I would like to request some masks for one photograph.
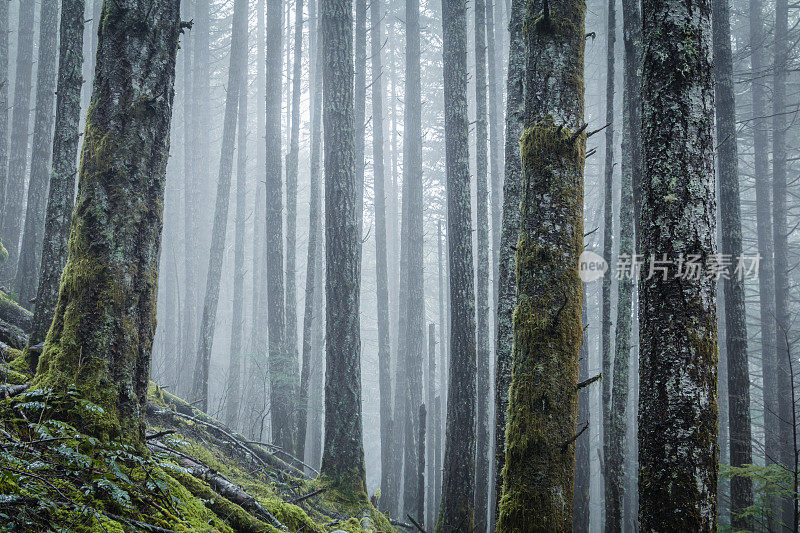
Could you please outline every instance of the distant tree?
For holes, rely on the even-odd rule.
[[[326,358],[327,366],[325,378],[325,434],[321,473],[336,486],[366,498],[365,466],[362,439],[359,299],[360,295],[360,236],[361,221],[357,219],[358,205],[358,187],[355,168],[355,147],[352,0],[321,0],[320,9],[323,58],[323,96],[326,258]]]
[[[30,177],[28,184],[25,219],[14,287],[20,302],[24,307],[32,308],[32,303],[37,291],[41,261],[48,190],[51,174],[51,160],[53,137],[54,109],[56,81],[56,65],[58,56],[57,33],[54,29],[58,26],[59,14],[58,0],[44,0],[41,4],[37,69],[36,102],[31,156]]]
[[[437,532],[474,530],[476,362],[475,287],[473,263],[468,135],[469,127],[467,103],[467,35],[466,2],[459,0],[442,0],[444,100],[447,191],[447,230],[450,273],[450,304],[451,308],[449,386],[447,396],[447,425],[443,477],[442,499],[436,528]]]
[[[585,161],[584,109],[583,98],[584,2],[571,0],[562,0],[543,4],[540,10],[528,12],[530,28],[526,33],[526,60],[525,131],[520,142],[523,174],[519,238],[516,249],[518,303],[514,312],[514,338],[503,476],[503,490],[497,527],[501,533],[532,528],[550,531],[568,531],[572,524],[574,448],[578,410],[578,369],[583,330],[581,325],[582,287],[578,274],[578,262],[583,246],[583,169]]]
[[[182,27],[178,0],[121,0],[105,3],[98,41],[98,58],[91,106],[87,119],[77,201],[72,221],[68,260],[64,270],[55,316],[33,386],[50,387],[61,393],[74,386],[80,398],[91,401],[105,409],[101,417],[74,421],[82,429],[99,436],[143,446],[145,425],[144,418],[153,339],[162,223],[162,213],[178,39]]]
[[[591,447],[590,436],[587,431],[576,439],[575,450],[575,481],[573,507],[572,531],[576,532],[589,531],[591,464],[590,466]],[[590,390],[587,386],[579,390],[579,406],[577,431],[579,431],[583,424],[588,424],[590,419]],[[580,355],[579,370],[579,383],[589,379],[589,365],[588,334],[584,326]],[[586,291],[583,293],[581,319],[583,324],[587,323]]]
[[[82,78],[84,15],[84,0],[63,0],[61,9],[59,61],[56,111],[51,173],[45,221],[42,254],[33,325],[28,344],[34,346],[44,341],[51,324],[58,298],[59,282],[67,257],[67,246],[77,171],[77,159],[79,139],[80,105]],[[29,351],[29,364],[33,370],[38,364],[38,354]]]
[[[216,320],[226,236],[232,172],[240,92],[246,91],[246,87],[242,87],[243,76],[247,55],[247,0],[239,0],[234,2],[234,9],[228,77],[216,198],[203,309],[193,383],[193,397],[200,409],[204,411],[208,410],[209,378],[209,370]]]
[[[9,62],[9,2],[0,2],[0,109],[8,110]],[[6,184],[8,176],[8,162],[7,158],[8,148],[8,111],[0,113],[0,207],[3,206]],[[0,217],[0,243],[3,238],[2,229],[2,217]]]
[[[717,407],[716,402],[717,354],[716,282],[705,267],[698,275],[682,275],[680,259],[697,256],[707,266],[716,252],[716,226],[714,165],[711,0],[676,1],[646,0],[643,5],[642,66],[642,125],[643,166],[640,250],[646,260],[639,286],[640,322],[639,473],[639,520],[643,531],[712,531],[716,529],[717,451]]]

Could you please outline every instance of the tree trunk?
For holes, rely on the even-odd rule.
[[[383,45],[383,32],[381,26],[381,2],[370,2],[370,12],[371,74],[373,175],[374,191],[377,307],[378,348],[380,415],[381,485],[382,491],[388,494],[391,490],[390,478],[392,413],[391,408],[392,389],[391,384],[391,342],[390,335],[387,252],[386,197],[384,162],[383,101],[384,82],[381,49]],[[382,510],[388,510],[382,503]]]
[[[209,377],[209,369],[215,328],[227,226],[231,179],[235,144],[239,95],[247,90],[242,85],[247,59],[247,0],[239,0],[234,3],[233,25],[225,107],[215,209],[209,257],[207,279],[202,318],[198,342],[198,348],[193,385],[193,396],[202,411],[208,411]]]
[[[403,227],[407,228],[406,253],[408,265],[407,292],[406,348],[403,352],[406,359],[406,377],[407,383],[404,464],[404,508],[407,513],[416,513],[419,498],[424,498],[424,494],[417,494],[416,471],[417,466],[418,434],[416,411],[422,402],[422,378],[425,349],[425,327],[423,227],[424,212],[422,170],[421,81],[420,60],[420,25],[419,0],[405,0],[406,39],[406,55],[403,134],[403,181],[404,185],[403,206],[404,210]]]
[[[366,52],[366,41],[367,31],[366,27],[367,9],[367,0],[355,0],[355,30],[354,98],[355,126],[356,130],[355,147],[355,165],[358,190],[357,199],[358,204],[357,214],[360,230],[363,235],[364,172],[365,168],[365,150],[366,76],[367,57]]]
[[[447,396],[447,424],[442,501],[436,528],[436,532],[474,530],[476,360],[475,319],[475,296],[473,266],[468,135],[467,82],[467,34],[466,3],[458,0],[442,0],[445,139],[447,186],[448,246],[450,273],[450,294],[451,310],[449,388]]]
[[[643,167],[641,229],[641,251],[646,259],[645,270],[656,274],[640,281],[641,353],[639,417],[640,524],[643,531],[712,531],[716,529],[717,449],[717,417],[716,394],[717,330],[715,280],[705,272],[696,277],[679,271],[680,259],[698,255],[703,266],[716,254],[714,169],[713,162],[713,86],[711,58],[711,0],[686,2],[646,0],[643,6],[642,118],[643,130]]]
[[[611,315],[612,279],[610,274],[602,277],[601,332],[602,395],[602,429],[604,497],[606,530],[614,532],[619,530],[621,502],[613,493],[616,488],[611,485],[615,480],[610,479],[608,471],[610,460],[610,439],[612,388],[612,355],[611,350],[612,322]],[[615,61],[616,25],[616,0],[607,0],[607,33],[605,113],[605,124],[604,203],[603,240],[603,257],[609,266],[613,263],[612,258],[614,229],[613,224],[613,213],[614,125]]]
[[[442,220],[439,220],[437,237],[438,265],[438,296],[440,341],[439,346],[440,368],[439,373],[440,385],[437,400],[437,408],[440,412],[437,416],[438,422],[436,426],[437,450],[438,458],[435,472],[436,480],[436,496],[433,525],[436,520],[440,507],[443,473],[441,467],[441,455],[443,451],[443,435],[446,422],[441,420],[441,411],[446,392],[446,378],[449,368],[447,361],[447,355],[446,328],[447,320],[445,308],[445,300],[444,259],[443,255],[444,241],[442,230]]]
[[[286,266],[285,308],[286,312],[286,348],[287,364],[294,368],[298,368],[297,325],[296,279],[297,203],[297,190],[299,147],[300,110],[302,72],[303,10],[303,0],[295,0],[294,46],[292,86],[290,136],[289,151],[286,158],[286,197],[287,201]],[[293,438],[295,446],[294,451],[298,451],[305,446],[300,445],[296,435]],[[295,424],[293,431],[298,430]]]
[[[144,419],[153,339],[162,223],[162,212],[178,38],[181,31],[179,1],[120,0],[105,4],[99,36],[98,59],[91,107],[88,115],[76,206],[72,220],[68,260],[65,268],[55,316],[34,383],[64,393],[74,385],[80,398],[88,400],[105,409],[102,416],[73,419],[79,428],[96,436],[143,446],[145,425]]]
[[[62,4],[60,28],[60,42],[55,129],[53,143],[53,165],[48,195],[39,283],[36,296],[36,306],[28,345],[33,346],[44,341],[52,321],[58,297],[60,276],[67,259],[67,245],[77,170],[76,165],[79,138],[80,101],[82,78],[84,15],[84,0],[65,0]],[[38,356],[28,360],[31,368],[35,369],[38,363]]]
[[[436,423],[434,416],[434,409],[436,393],[436,385],[435,381],[436,369],[436,343],[435,324],[430,322],[428,330],[428,361],[426,405],[430,406],[428,421],[428,427],[425,447],[427,451],[427,488],[426,492],[419,494],[425,494],[424,498],[419,499],[427,503],[427,514],[424,516],[425,524],[433,524],[434,520],[435,480],[435,462],[434,458]],[[424,517],[421,514],[420,519]]]
[[[7,157],[8,151],[8,110],[9,62],[9,2],[0,2],[0,109],[7,111],[0,112],[0,195],[0,209],[4,204],[5,192],[8,175],[8,161]],[[3,238],[2,225],[2,217],[0,217],[0,245],[2,245]]]
[[[712,0],[716,118],[716,124],[720,199],[721,253],[730,257],[736,262],[742,255],[742,229],[740,209],[737,138],[730,23],[730,10],[728,0]],[[752,463],[749,375],[744,281],[736,275],[723,281],[727,362],[730,441],[730,465],[737,467]],[[752,479],[736,475],[730,479],[731,526],[740,529],[749,529],[753,527],[751,520],[740,516],[743,510],[753,504]]]
[[[33,54],[34,20],[35,1],[19,2],[19,21],[18,25],[14,97],[11,124],[11,133],[9,141],[8,174],[5,190],[0,207],[0,237],[8,253],[8,258],[0,267],[0,282],[10,281],[14,279],[14,274],[19,254],[19,243],[24,203],[25,180],[27,165],[32,66],[34,61]]]
[[[576,439],[575,450],[575,482],[573,506],[572,531],[577,532],[589,532],[591,467],[590,463],[591,445],[589,432],[585,432]],[[580,431],[584,424],[590,424],[590,387],[584,387],[579,392],[579,410],[577,427],[576,431]],[[579,372],[579,383],[589,379],[589,354],[587,330],[584,328],[580,353]],[[585,290],[582,299],[582,306],[581,319],[583,324],[588,323],[587,312],[586,294]]]
[[[499,251],[499,285],[496,316],[495,411],[495,502],[495,515],[499,517],[499,506],[502,495],[502,473],[505,462],[505,436],[508,408],[508,394],[511,378],[511,361],[513,341],[512,315],[517,302],[514,248],[518,239],[520,223],[519,203],[521,199],[522,174],[519,144],[523,128],[524,106],[524,85],[525,47],[523,30],[525,13],[525,2],[521,0],[512,0],[511,15],[509,24],[510,42],[507,83],[506,87],[505,152],[501,241]]]
[[[477,405],[475,497],[475,531],[484,533],[487,529],[488,504],[489,450],[489,435],[488,418],[490,338],[489,325],[489,278],[490,274],[488,208],[488,154],[487,150],[488,134],[487,113],[485,0],[475,0],[474,20],[475,50],[476,136],[476,198],[477,214],[476,218],[477,232],[476,298],[477,308],[477,384],[476,393]]]
[[[423,526],[425,523],[424,518],[425,516],[424,511],[425,505],[424,501],[425,487],[425,464],[426,442],[426,420],[427,414],[425,404],[420,404],[418,412],[418,421],[417,425],[418,429],[418,450],[417,457],[418,459],[416,481],[417,479],[417,492],[419,496],[417,503],[417,508],[415,513],[417,521]]]
[[[244,260],[245,206],[247,190],[247,155],[248,81],[247,68],[240,71],[241,79],[239,92],[238,113],[236,188],[234,254],[234,272],[233,301],[226,409],[226,424],[233,429],[238,428],[241,390],[241,358],[243,343],[244,282],[245,270]],[[245,66],[248,62],[248,38],[245,32],[245,45],[242,59]]]
[[[577,380],[582,332],[581,320],[582,286],[578,274],[578,260],[583,247],[583,170],[585,159],[585,141],[583,117],[583,98],[584,2],[570,0],[560,0],[545,6],[541,17],[526,35],[527,48],[525,109],[527,128],[520,142],[523,173],[520,234],[516,252],[518,304],[514,313],[514,344],[502,498],[497,529],[501,532],[514,531],[532,523],[543,530],[567,531],[572,524],[574,447],[578,408]]]
[[[774,312],[776,323],[775,337],[780,451],[780,461],[788,471],[794,472],[797,452],[792,444],[793,428],[792,419],[793,401],[789,359],[790,317],[788,305],[790,293],[788,250],[787,197],[786,108],[785,104],[788,51],[787,39],[788,29],[788,0],[776,0],[775,9],[773,81],[772,104],[772,158],[773,164],[772,201],[775,291],[775,305]],[[784,496],[781,502],[783,524],[794,524],[794,504],[792,496]]]
[[[285,329],[283,244],[282,239],[283,227],[281,169],[281,77],[273,74],[281,71],[282,53],[281,39],[282,31],[282,0],[267,3],[267,35],[266,68],[267,73],[266,102],[266,214],[268,346],[271,403],[272,439],[275,444],[286,450],[294,450],[292,412],[296,368],[287,351]]]
[[[775,311],[772,307],[775,301],[774,271],[772,257],[772,225],[770,207],[771,178],[769,172],[765,93],[762,78],[765,69],[764,52],[765,38],[763,25],[762,0],[749,0],[749,18],[751,75],[752,121],[754,160],[754,170],[758,251],[760,258],[758,282],[759,288],[761,353],[763,383],[764,447],[765,465],[775,464],[780,456],[777,385],[776,349],[774,345],[775,333]],[[776,528],[771,518],[767,529]]]
[[[325,430],[322,472],[335,486],[366,498],[365,466],[362,439],[359,299],[360,295],[360,234],[361,222],[358,218],[358,186],[355,167],[355,147],[352,0],[321,0],[320,7],[323,53],[323,110],[324,138],[326,263],[326,356],[327,364],[325,384]]]
[[[297,434],[298,457],[305,460],[305,444],[308,421],[309,382],[311,381],[314,327],[321,319],[322,311],[316,304],[316,292],[317,280],[321,275],[317,268],[321,245],[318,241],[321,221],[321,200],[320,169],[322,82],[317,19],[315,1],[311,0],[309,4],[309,21],[313,21],[314,27],[310,29],[310,56],[311,128],[310,203],[305,300],[303,329],[302,366],[298,407]]]
[[[30,178],[27,191],[26,213],[18,264],[17,265],[15,286],[19,302],[26,308],[33,309],[33,300],[37,293],[41,261],[48,190],[51,173],[51,167],[56,79],[56,65],[58,53],[56,28],[59,20],[59,8],[57,0],[43,0],[41,5],[37,73],[36,102],[31,158]]]

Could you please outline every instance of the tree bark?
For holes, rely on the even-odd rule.
[[[82,79],[84,15],[84,0],[64,0],[62,4],[60,28],[60,42],[55,129],[53,144],[53,165],[49,188],[38,289],[36,295],[36,307],[33,319],[33,326],[28,345],[34,346],[44,341],[52,321],[58,297],[60,277],[67,259],[67,245],[77,170],[76,162],[79,142],[80,102]],[[28,360],[32,370],[38,365],[38,356]]]
[[[741,223],[736,122],[730,23],[730,10],[728,0],[712,0],[716,119],[720,201],[721,253],[730,257],[736,262],[742,255],[742,227]],[[752,463],[750,401],[747,331],[745,305],[744,281],[736,275],[723,281],[728,384],[730,466],[739,467]],[[749,529],[753,527],[751,519],[740,516],[743,510],[753,504],[752,479],[735,475],[730,481],[731,498],[730,503],[732,526],[739,529]]]
[[[717,329],[715,280],[704,271],[699,276],[679,274],[680,259],[698,255],[705,266],[716,252],[714,164],[713,160],[713,86],[711,56],[711,0],[684,2],[646,0],[643,6],[642,106],[644,179],[642,184],[641,249],[645,259],[644,272],[656,272],[640,282],[641,354],[639,416],[639,514],[642,531],[680,530],[709,531],[716,530],[717,448],[717,407],[716,403]],[[658,269],[665,265],[666,275]]]
[[[59,23],[59,6],[57,0],[42,0],[41,7],[37,69],[36,103],[31,158],[30,178],[27,191],[26,213],[16,273],[15,287],[19,303],[32,310],[35,306],[32,301],[36,295],[39,279],[39,269],[41,262],[48,190],[51,174],[53,132],[56,79],[56,65],[58,53],[56,28]]]
[[[21,231],[22,215],[24,204],[25,178],[27,167],[28,141],[30,110],[31,82],[33,59],[34,18],[35,2],[19,2],[19,16],[14,96],[9,143],[8,174],[0,212],[0,237],[8,253],[8,257],[4,263],[0,265],[0,282],[13,280],[16,266],[19,256],[19,240]]]
[[[573,506],[572,531],[577,532],[589,531],[590,507],[590,495],[591,467],[590,463],[591,447],[590,436],[587,431],[575,440],[575,482]],[[579,405],[578,420],[576,431],[580,431],[584,424],[589,424],[590,418],[590,387],[584,387],[579,392]],[[579,367],[579,383],[589,379],[589,354],[587,329],[583,330]],[[588,322],[587,313],[586,292],[584,291],[582,302],[581,320],[584,325]]]
[[[568,531],[572,525],[574,447],[578,408],[577,381],[582,331],[581,318],[582,286],[578,274],[578,260],[583,247],[583,169],[585,161],[585,141],[583,117],[583,98],[584,2],[572,0],[562,0],[543,6],[543,12],[527,33],[526,82],[525,111],[527,128],[520,142],[523,173],[520,234],[516,250],[518,304],[514,313],[514,343],[502,497],[497,531],[514,531],[531,524],[543,530]]]
[[[525,4],[523,0],[512,0],[509,26],[510,40],[507,83],[506,88],[505,151],[501,240],[499,252],[499,282],[496,319],[495,408],[495,515],[499,517],[499,506],[502,495],[502,473],[505,462],[505,432],[508,410],[508,394],[511,378],[511,361],[513,341],[513,329],[512,316],[517,300],[514,249],[518,239],[520,222],[519,203],[521,199],[522,173],[519,144],[523,129],[524,105],[524,87],[525,47],[523,30],[525,13]]]
[[[227,227],[230,187],[233,165],[239,98],[241,92],[246,91],[246,87],[242,88],[243,74],[247,57],[247,0],[238,0],[234,5],[233,25],[225,107],[217,190],[202,319],[198,341],[198,349],[193,382],[193,396],[201,410],[207,412],[209,389],[209,369],[214,336]]]
[[[468,135],[467,82],[467,34],[466,3],[458,0],[442,0],[445,139],[447,187],[447,228],[450,275],[450,297],[451,309],[449,387],[447,398],[447,424],[442,501],[436,528],[436,532],[474,530],[476,355],[475,324],[475,291],[473,267]]]
[[[8,110],[9,62],[9,2],[0,2],[0,109]],[[8,111],[3,111],[0,115],[0,195],[0,208],[4,205],[6,185],[8,178],[8,138],[9,134],[8,125]],[[2,217],[0,217],[0,245],[2,245],[3,238],[2,227]]]
[[[425,501],[424,497],[425,491],[425,474],[426,434],[426,420],[427,414],[425,404],[421,404],[418,411],[418,421],[417,425],[418,429],[418,450],[417,457],[418,459],[416,481],[417,479],[417,492],[419,496],[417,503],[417,508],[415,513],[418,521],[423,525],[425,524]]]
[[[436,372],[436,344],[435,323],[430,323],[428,329],[428,365],[426,394],[426,405],[430,407],[428,419],[425,447],[427,451],[427,470],[426,474],[427,488],[425,492],[420,492],[426,496],[420,498],[427,506],[427,513],[424,518],[426,524],[434,524],[435,476],[435,461],[434,457],[435,443],[436,421],[434,417],[436,390],[435,376]]]
[[[355,146],[352,0],[321,0],[320,7],[323,52],[323,112],[324,134],[326,266],[326,352],[327,368],[325,382],[325,435],[321,472],[336,486],[366,498],[365,466],[362,438],[359,299],[360,295],[360,222],[358,218],[358,186],[355,167]]]
[[[91,108],[88,116],[76,205],[72,221],[68,260],[63,274],[57,309],[34,384],[63,392],[74,386],[79,396],[104,408],[103,416],[78,418],[78,427],[97,436],[143,446],[145,409],[154,329],[163,201],[177,50],[181,24],[178,0],[121,0],[105,4],[98,40],[98,58]]]

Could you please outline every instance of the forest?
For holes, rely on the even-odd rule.
[[[800,531],[800,115],[800,3],[772,0],[0,0],[0,531],[424,533]]]

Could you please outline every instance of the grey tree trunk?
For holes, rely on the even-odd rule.
[[[514,343],[509,398],[503,490],[497,529],[501,532],[517,531],[532,523],[544,531],[566,531],[571,528],[574,493],[573,475],[578,405],[578,369],[583,330],[581,320],[583,287],[578,276],[578,262],[583,246],[583,174],[586,141],[583,118],[584,23],[585,3],[579,0],[561,0],[543,5],[540,17],[526,34],[526,94],[524,99],[527,127],[520,142],[523,173],[519,239],[516,248],[518,303],[514,313]],[[529,17],[540,15],[537,11],[531,11]]]
[[[436,393],[436,385],[435,381],[436,371],[436,342],[435,323],[430,323],[428,329],[428,361],[427,370],[426,405],[431,406],[428,412],[425,448],[427,452],[427,470],[425,476],[427,480],[427,487],[424,493],[424,498],[419,498],[427,507],[427,511],[424,516],[425,524],[434,524],[435,476],[435,437],[436,425],[434,409]]]
[[[355,164],[358,189],[358,202],[357,215],[362,233],[363,229],[364,181],[365,161],[365,151],[366,75],[367,56],[366,51],[366,41],[367,31],[366,27],[367,9],[367,0],[355,0],[355,31],[354,98],[355,126],[356,130],[355,147]]]
[[[437,237],[438,261],[438,295],[440,343],[439,348],[440,368],[439,372],[440,386],[437,398],[437,407],[439,411],[439,417],[441,417],[442,405],[446,392],[446,377],[449,370],[447,359],[446,325],[447,321],[445,301],[447,297],[445,293],[445,273],[443,249],[445,245],[442,229],[442,220],[440,219],[437,225],[438,230]],[[435,474],[436,478],[436,494],[434,515],[434,523],[440,507],[443,473],[441,467],[441,457],[438,457]],[[443,435],[446,423],[440,419],[436,426],[437,452],[440,456],[443,451]]]
[[[67,246],[77,170],[76,163],[79,139],[80,105],[82,79],[84,15],[84,0],[64,0],[62,4],[56,112],[56,125],[53,142],[53,163],[49,189],[44,231],[42,255],[32,330],[29,339],[29,346],[35,346],[44,340],[52,321],[58,297],[60,276],[67,259]],[[39,359],[32,353],[29,359],[30,368],[35,369]]]
[[[765,464],[775,464],[780,456],[779,436],[776,353],[774,342],[776,329],[774,320],[775,282],[772,254],[772,229],[770,197],[771,179],[769,174],[767,129],[764,84],[758,80],[763,75],[765,66],[762,0],[749,0],[749,20],[751,76],[752,120],[751,125],[753,133],[755,193],[756,199],[756,218],[758,249],[760,257],[758,283],[759,289],[761,353],[763,382],[764,448]],[[774,529],[775,524],[769,524],[768,528]]]
[[[609,272],[602,280],[601,337],[602,391],[603,466],[605,517],[606,530],[614,532],[619,530],[621,502],[613,493],[612,482],[608,473],[610,454],[610,439],[612,388],[612,356],[611,349],[612,325],[611,310],[612,288],[612,278]],[[616,0],[607,0],[607,31],[606,38],[607,50],[606,57],[605,130],[604,193],[603,256],[609,266],[613,264],[612,257],[614,229],[613,224],[613,208],[614,128],[615,58],[616,26]]]
[[[34,306],[33,301],[37,291],[41,261],[49,181],[51,176],[51,170],[57,59],[58,53],[56,28],[59,20],[59,8],[57,0],[43,0],[41,5],[37,73],[36,102],[31,158],[30,178],[27,191],[26,213],[14,285],[20,303],[31,310]]]
[[[267,73],[266,102],[266,238],[267,258],[266,262],[267,280],[268,346],[272,432],[273,443],[286,450],[294,450],[293,435],[293,416],[294,384],[297,371],[296,365],[287,352],[285,332],[284,271],[282,235],[283,231],[281,165],[281,77],[274,74],[282,71],[282,0],[267,3],[267,32],[266,69]]]
[[[241,77],[239,93],[237,147],[235,212],[233,309],[232,314],[226,409],[226,424],[231,428],[238,429],[241,391],[241,357],[243,345],[244,321],[244,279],[245,275],[244,252],[247,182],[247,154],[248,80],[247,69],[243,68],[240,73]],[[248,63],[248,37],[246,32],[244,39],[243,66]]]
[[[475,50],[476,144],[476,189],[477,261],[476,272],[477,336],[477,379],[476,396],[477,404],[475,498],[475,532],[487,532],[489,473],[489,429],[488,418],[490,389],[489,384],[490,334],[489,327],[489,280],[490,272],[488,204],[488,135],[487,112],[486,55],[486,11],[485,0],[475,0],[474,21]]]
[[[9,67],[9,2],[0,2],[0,109],[7,111],[0,112],[0,207],[4,206],[5,192],[8,175],[8,161],[7,157],[8,151],[8,107]],[[3,237],[2,230],[2,217],[0,217],[0,244],[2,244]]]
[[[475,301],[473,265],[468,135],[467,82],[467,32],[466,3],[458,0],[442,0],[445,139],[447,186],[447,228],[450,275],[450,301],[451,309],[449,387],[447,398],[447,424],[442,496],[436,532],[474,530],[476,362]]]
[[[735,262],[742,254],[742,229],[740,209],[737,138],[730,22],[730,9],[728,0],[712,0],[716,120],[721,242],[721,253],[730,256]],[[730,459],[731,466],[738,467],[752,463],[751,430],[748,352],[744,281],[737,276],[732,276],[723,281],[724,298],[725,340],[727,357],[728,411]],[[740,529],[752,529],[752,520],[741,516],[743,510],[753,504],[752,479],[736,476],[730,479],[730,492],[731,526]]]
[[[19,242],[24,203],[25,180],[27,165],[32,66],[34,61],[33,54],[34,20],[35,2],[31,1],[20,2],[17,38],[17,49],[14,96],[9,144],[8,173],[5,190],[0,206],[0,237],[8,253],[8,258],[0,267],[0,283],[13,280],[16,266],[19,256]]]
[[[358,218],[358,187],[355,165],[355,146],[352,0],[321,0],[320,9],[323,56],[323,113],[324,135],[326,265],[326,334],[325,433],[321,473],[337,487],[351,491],[357,497],[366,498],[365,466],[362,438],[359,300],[360,296],[361,222]]]
[[[286,349],[287,363],[297,369],[298,363],[297,329],[296,275],[297,213],[297,186],[299,159],[300,100],[301,96],[302,69],[303,15],[303,0],[295,0],[294,44],[291,101],[291,117],[289,151],[286,158],[286,198],[287,204],[286,227],[286,285],[285,289],[286,331]],[[295,452],[305,447],[294,436]],[[293,426],[293,431],[297,431],[297,426]]]
[[[788,0],[776,0],[773,54],[772,129],[772,204],[775,288],[775,305],[774,312],[776,323],[775,337],[778,403],[778,416],[780,447],[780,461],[789,472],[796,472],[797,452],[793,444],[793,433],[796,429],[793,420],[794,402],[790,356],[790,315],[788,306],[790,293],[788,250],[787,198],[786,101],[786,87],[788,52]],[[796,524],[793,497],[787,496],[781,502],[783,524]]]
[[[642,118],[643,168],[641,228],[641,249],[646,261],[644,272],[654,269],[654,275],[640,281],[640,373],[641,393],[639,403],[639,517],[642,531],[712,531],[716,529],[717,447],[716,363],[717,355],[716,281],[704,271],[698,276],[679,276],[679,259],[699,254],[703,265],[716,253],[716,224],[713,149],[713,76],[711,60],[711,0],[697,0],[689,2],[646,0],[643,5]],[[665,266],[666,276],[658,268]],[[681,39],[667,38],[679,34]]]
[[[383,107],[384,83],[381,50],[383,43],[383,33],[381,25],[381,2],[371,2],[370,7],[371,78],[373,175],[374,191],[376,265],[378,351],[380,408],[381,490],[388,494],[391,490],[391,432],[392,426],[391,347],[389,313],[389,290],[387,255],[386,195],[384,162]],[[387,508],[382,500],[381,507],[384,512]]]
[[[316,269],[318,274],[315,279],[314,297],[315,307],[318,311],[318,318],[315,318],[312,353],[312,367],[310,385],[311,390],[322,390],[325,385],[326,364],[325,349],[325,331],[326,325],[324,288],[326,279],[324,256],[324,228],[320,227],[317,239],[320,250],[317,254]],[[320,468],[322,459],[323,431],[324,413],[325,409],[323,395],[316,394],[312,396],[309,404],[308,441],[309,450],[306,454],[309,463],[316,468]],[[319,34],[317,40],[321,40]]]
[[[495,395],[495,502],[495,515],[499,517],[499,505],[502,495],[502,472],[505,462],[505,432],[508,409],[508,394],[511,378],[511,358],[513,342],[512,314],[517,302],[514,250],[519,235],[520,217],[519,203],[521,199],[522,173],[519,144],[523,129],[524,105],[525,65],[524,20],[526,3],[522,0],[512,0],[509,26],[510,40],[507,83],[506,87],[505,152],[501,241],[499,249],[499,281],[496,318]]]
[[[75,425],[99,438],[143,446],[145,434],[144,420],[154,328],[165,180],[178,40],[182,27],[178,0],[120,0],[104,4],[98,43],[98,59],[92,101],[88,118],[67,263],[64,271],[56,312],[34,384],[65,394],[69,387],[76,387],[79,398],[93,402],[105,410],[104,415],[71,420]]]
[[[417,420],[418,435],[417,440],[418,446],[417,459],[418,457],[417,472],[415,477],[417,484],[417,493],[420,495],[417,501],[417,508],[414,514],[421,525],[425,525],[425,505],[424,501],[425,487],[425,475],[426,469],[425,465],[426,443],[426,428],[427,414],[425,404],[420,404],[418,412],[418,422]]]
[[[575,440],[575,483],[573,505],[572,532],[588,532],[590,515],[590,488],[591,474],[590,457],[591,445],[589,432],[585,432]],[[578,432],[584,424],[589,424],[590,418],[590,391],[587,386],[579,391],[579,406],[577,430]],[[579,372],[579,383],[589,379],[589,363],[588,334],[584,328],[580,353]],[[584,291],[582,302],[581,320],[583,324],[588,323],[587,313],[586,292]]]
[[[243,74],[247,58],[247,0],[237,0],[234,4],[230,58],[230,66],[228,70],[227,91],[225,107],[215,209],[202,318],[198,340],[198,347],[192,395],[199,409],[208,411],[208,385],[210,361],[215,328],[227,228],[228,212],[236,135],[237,117],[240,93],[246,91],[246,87],[242,88]]]
[[[304,458],[308,418],[309,383],[311,379],[314,329],[320,323],[322,314],[321,307],[316,305],[317,296],[316,292],[317,280],[322,276],[318,269],[318,258],[321,254],[318,238],[320,234],[321,216],[321,186],[320,182],[321,124],[322,82],[317,20],[316,11],[316,2],[311,0],[309,4],[309,20],[314,22],[314,27],[310,29],[310,41],[311,125],[310,203],[309,221],[304,318],[303,326],[302,365],[299,396],[298,400],[297,435],[298,457]]]

